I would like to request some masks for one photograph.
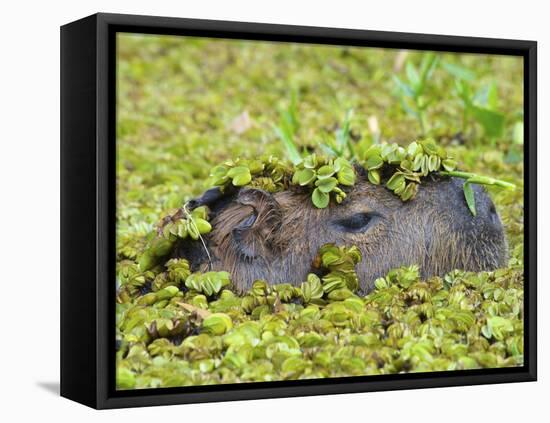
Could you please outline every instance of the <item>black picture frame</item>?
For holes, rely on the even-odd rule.
[[[61,395],[97,409],[188,403],[421,388],[512,382],[535,381],[537,372],[536,311],[537,251],[536,233],[537,45],[535,41],[526,41],[311,27],[187,19],[98,13],[61,27]],[[225,38],[313,43],[511,55],[524,57],[525,153],[525,273],[524,366],[513,368],[339,378],[326,379],[118,391],[114,390],[115,366],[114,305],[115,209],[115,36],[117,32],[186,35]]]

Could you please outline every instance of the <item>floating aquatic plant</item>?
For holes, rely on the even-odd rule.
[[[316,208],[327,208],[332,198],[339,205],[346,197],[346,189],[356,184],[357,175],[352,162],[343,157],[330,158],[313,153],[299,160],[293,165],[272,156],[262,160],[241,160],[229,161],[214,168],[211,172],[211,184],[225,188],[230,185],[238,187],[247,186],[264,189],[269,192],[276,192],[288,189],[292,185],[308,189],[311,193],[312,202]],[[409,201],[415,197],[423,178],[433,173],[445,176],[451,176],[465,179],[464,188],[465,200],[472,214],[476,216],[475,199],[471,184],[491,185],[507,189],[514,189],[514,184],[493,178],[457,170],[457,160],[451,156],[431,138],[415,141],[404,147],[394,143],[373,144],[362,156],[353,159],[366,169],[369,182],[376,185],[383,184],[403,201]],[[390,174],[386,179],[382,176]]]
[[[376,280],[374,291],[363,297],[357,293],[355,267],[362,258],[357,248],[327,244],[321,248],[313,266],[321,277],[311,273],[300,286],[272,284],[259,280],[241,297],[228,290],[229,284],[207,288],[219,276],[225,281],[223,272],[188,275],[182,262],[172,262],[164,274],[169,285],[155,292],[139,293],[120,302],[117,323],[117,387],[122,389],[273,380],[467,369],[515,366],[523,363],[523,271],[520,263],[509,269],[477,273],[454,271],[441,278],[422,280],[417,266],[401,267]],[[180,290],[182,276],[187,290]]]
[[[285,283],[274,284],[258,279],[242,297],[230,291],[231,281],[228,272],[192,272],[186,259],[171,259],[160,265],[178,240],[189,238],[201,249],[201,236],[212,231],[206,206],[190,211],[185,206],[161,221],[145,248],[138,265],[130,260],[118,263],[119,280],[117,337],[119,341],[118,370],[120,388],[163,386],[308,377],[325,377],[355,374],[375,374],[520,365],[523,359],[521,251],[513,256],[514,267],[507,270],[477,274],[454,271],[444,277],[422,281],[418,266],[398,268],[375,281],[375,290],[365,297],[358,295],[359,283],[355,267],[362,259],[358,248],[328,244],[321,247],[307,279],[298,286]],[[313,204],[319,208],[344,201],[346,190],[355,184],[357,176],[353,163],[343,157],[331,158],[311,154],[293,166],[272,156],[257,160],[238,160],[226,162],[212,170],[211,181],[222,188],[250,186],[273,192],[296,188],[310,190]],[[414,198],[424,177],[432,173],[465,179],[464,189],[467,205],[475,215],[475,203],[471,184],[482,184],[512,189],[513,184],[456,169],[457,162],[429,138],[403,147],[396,144],[378,144],[370,147],[358,163],[364,167],[369,181],[391,190],[405,202]]]
[[[213,229],[208,221],[208,213],[206,207],[199,207],[189,212],[185,205],[174,214],[163,219],[158,226],[156,231],[152,234],[152,238],[147,245],[139,260],[140,269],[143,271],[149,270],[161,262],[162,258],[166,257],[172,250],[177,240],[189,237],[193,240],[199,240],[203,234],[208,233]]]
[[[194,273],[190,275],[185,282],[186,287],[200,293],[210,296],[217,294],[226,286],[230,285],[230,277],[229,273],[224,271],[219,272],[215,272],[200,273]]]
[[[334,159],[334,160],[312,154],[298,164],[292,178],[292,183],[303,187],[306,186],[312,189],[311,199],[316,208],[326,208],[330,202],[331,194],[337,203],[341,203],[347,195],[340,186],[346,187],[353,186],[356,180],[356,175],[352,165],[349,161],[341,157]]]

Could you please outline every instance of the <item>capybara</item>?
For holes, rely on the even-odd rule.
[[[491,270],[504,265],[507,257],[507,246],[502,225],[493,203],[484,189],[478,186],[474,187],[477,215],[473,215],[468,208],[463,193],[464,180],[434,175],[424,178],[414,199],[404,202],[383,186],[371,184],[364,175],[359,175],[358,181],[341,204],[332,204],[324,209],[318,209],[311,202],[310,193],[289,190],[271,194],[258,189],[243,188],[223,193],[217,188],[208,191],[201,197],[190,202],[188,208],[208,205],[213,230],[203,238],[209,253],[198,241],[182,240],[173,252],[175,256],[188,258],[194,271],[225,270],[230,272],[236,289],[242,292],[248,289],[255,280],[262,279],[272,283],[291,283],[297,285],[305,280],[320,247],[327,243],[359,247],[363,257],[357,268],[361,291],[366,293],[373,289],[375,279],[400,266],[418,264],[423,277],[442,275],[454,269],[472,271]]]

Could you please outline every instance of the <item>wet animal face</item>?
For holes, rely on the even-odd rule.
[[[350,246],[355,245],[361,250],[363,258],[357,269],[362,291],[370,291],[376,278],[385,275],[390,269],[405,265],[419,264],[424,277],[443,274],[454,269],[476,271],[493,269],[503,265],[506,259],[507,249],[502,226],[492,201],[482,188],[475,187],[477,215],[473,216],[468,209],[462,191],[463,181],[455,178],[434,178],[423,182],[415,199],[404,203],[384,187],[374,185],[362,179],[358,182],[342,204],[319,210],[313,206],[308,194],[289,191],[273,194],[253,189],[242,189],[232,197],[221,200],[217,197],[209,199],[207,194],[197,204],[209,204],[213,212],[213,231],[206,237],[212,260],[210,265],[205,254],[190,250],[187,244],[182,245],[177,254],[189,258],[196,269],[229,270],[238,289],[247,290],[255,279],[263,279],[272,283],[302,283],[310,271],[318,249],[325,243]]]

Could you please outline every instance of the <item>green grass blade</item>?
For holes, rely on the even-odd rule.
[[[465,181],[463,188],[464,194],[468,207],[471,212],[473,216],[476,216],[476,212],[475,197],[472,187],[469,181]]]
[[[277,126],[273,126],[274,130],[279,139],[280,139],[285,147],[289,159],[295,165],[301,162],[302,158],[295,143],[294,142],[288,132]]]

